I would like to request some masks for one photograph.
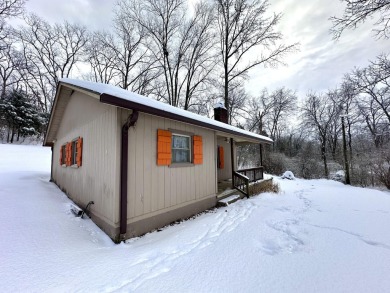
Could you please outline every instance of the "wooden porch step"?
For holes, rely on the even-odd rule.
[[[228,197],[234,193],[237,193],[237,190],[235,189],[227,189],[225,190],[221,193],[217,194],[217,199],[220,200]]]
[[[217,205],[218,206],[227,206],[237,201],[242,197],[240,193],[236,192],[233,194],[232,194],[225,198],[221,199],[218,200]]]

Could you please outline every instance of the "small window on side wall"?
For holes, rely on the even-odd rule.
[[[60,147],[60,159],[59,161],[60,165],[65,166],[74,166],[81,167],[82,163],[82,149],[83,141],[82,137],[78,137],[80,138],[75,139],[71,142],[69,142],[65,144]]]
[[[77,146],[77,139],[71,142],[71,165],[77,165],[77,161],[76,161],[78,149]]]
[[[65,165],[66,163],[66,144],[65,144],[61,146],[60,151],[60,158],[59,162],[61,166]]]
[[[182,133],[181,134],[173,132],[173,133],[169,130],[158,129],[157,134],[157,166],[171,166],[169,165],[177,166],[187,166],[203,164],[203,154],[202,137],[198,135],[194,135],[190,134]]]
[[[190,136],[175,134],[173,132],[172,137],[172,163],[191,163],[191,138]]]

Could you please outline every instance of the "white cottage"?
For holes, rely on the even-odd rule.
[[[92,220],[115,241],[141,235],[154,229],[162,227],[174,221],[188,217],[215,206],[217,201],[219,183],[225,180],[231,180],[238,189],[247,178],[254,180],[262,178],[262,167],[245,170],[237,170],[235,155],[236,144],[245,143],[267,144],[273,142],[269,138],[234,127],[225,123],[207,118],[110,85],[62,78],[58,85],[44,144],[52,148],[52,161],[51,178],[78,206],[85,207],[89,201],[95,202],[90,208]],[[227,116],[226,111],[222,106],[215,109],[215,118],[226,122]]]

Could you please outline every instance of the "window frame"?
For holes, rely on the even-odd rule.
[[[71,166],[74,167],[78,167],[77,164],[77,146],[78,138],[77,138],[71,141]]]
[[[193,162],[192,163],[193,158],[192,149],[192,135],[187,133],[179,133],[176,131],[172,131],[172,138],[171,151],[172,155],[171,164],[170,166],[182,166],[186,165],[191,166]],[[177,162],[173,161],[174,157],[173,152],[174,154],[174,150],[184,150],[188,151],[188,154],[189,160],[185,162]],[[173,147],[174,139],[175,136],[188,138],[188,149],[180,148],[175,148]]]
[[[61,156],[62,154],[61,160],[62,164],[60,165],[63,167],[65,166],[66,168],[66,143],[62,145],[61,146]]]

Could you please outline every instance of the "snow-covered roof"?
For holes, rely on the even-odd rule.
[[[125,108],[140,110],[139,111],[173,119],[180,121],[205,127],[232,134],[249,138],[264,143],[270,143],[274,142],[270,138],[260,135],[208,118],[164,103],[123,89],[112,85],[87,81],[64,78],[60,80],[60,84],[67,84],[93,92],[101,96],[99,101]]]

